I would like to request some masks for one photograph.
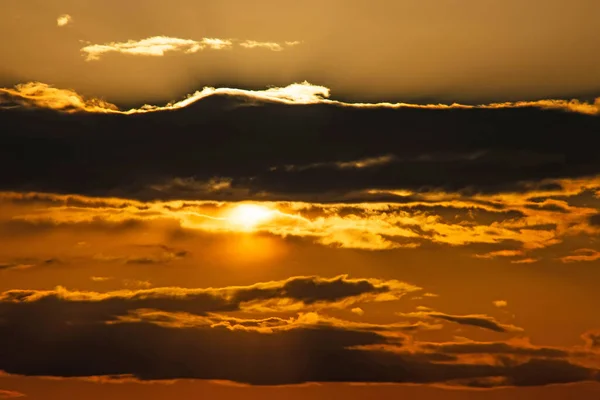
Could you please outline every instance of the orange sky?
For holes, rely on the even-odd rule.
[[[600,78],[595,16],[600,14],[600,3],[592,0],[531,2],[431,1],[283,1],[157,2],[3,0],[0,51],[0,281],[0,399],[166,399],[204,396],[218,398],[413,398],[450,400],[593,399],[600,395],[600,293],[600,158]]]

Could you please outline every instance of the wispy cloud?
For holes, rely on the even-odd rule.
[[[561,261],[565,263],[580,262],[590,262],[600,260],[600,251],[592,249],[587,249],[583,248],[585,249],[580,249],[576,250],[570,255],[562,257]]]
[[[280,44],[275,42],[260,42],[252,40],[248,40],[240,42],[240,46],[248,49],[261,48],[262,48],[274,51],[281,51],[285,48]]]
[[[495,251],[483,254],[475,254],[474,257],[484,259],[492,259],[500,257],[518,257],[523,255],[523,251],[519,250],[498,250],[500,251]]]
[[[428,318],[447,321],[462,325],[472,326],[501,333],[516,332],[523,332],[522,328],[509,324],[504,324],[499,322],[490,316],[477,314],[478,315],[454,315],[436,312],[431,312],[417,311],[419,312],[405,313],[398,313],[399,316],[414,318]]]
[[[27,396],[23,393],[19,392],[10,390],[1,390],[0,388],[0,399],[10,399],[26,397]]]
[[[156,36],[137,41],[135,40],[130,40],[126,42],[113,42],[105,44],[91,44],[82,48],[81,51],[86,54],[86,60],[91,61],[100,59],[104,54],[112,52],[131,55],[152,56],[163,56],[168,52],[182,52],[188,54],[195,53],[207,49],[221,50],[231,48],[232,41],[213,38],[206,38],[199,40],[185,39],[162,36]]]
[[[98,60],[107,53],[117,53],[142,56],[163,56],[168,52],[181,52],[187,54],[192,54],[206,49],[217,50],[231,49],[237,42],[241,48],[254,49],[260,48],[275,51],[282,51],[287,47],[297,46],[301,42],[285,42],[282,44],[275,42],[265,42],[250,40],[239,41],[234,39],[204,38],[199,40],[177,38],[165,36],[155,36],[140,40],[131,40],[124,42],[113,42],[102,44],[90,44],[80,49],[85,55],[87,61],[93,61]]]

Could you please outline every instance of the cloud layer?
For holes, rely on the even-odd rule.
[[[2,137],[2,170],[12,172],[0,178],[3,190],[20,190],[25,187],[39,191],[102,194],[152,198],[206,198],[214,190],[226,188],[250,198],[265,196],[287,200],[303,198],[318,202],[359,192],[379,193],[382,198],[403,190],[481,193],[542,191],[558,179],[597,176],[600,170],[595,150],[600,122],[597,105],[555,101],[467,106],[459,105],[347,104],[327,99],[329,89],[304,83],[254,92],[234,89],[204,89],[185,100],[162,107],[148,106],[123,112],[103,100],[86,99],[73,92],[33,83],[1,90],[3,109],[0,115],[8,129]],[[20,153],[13,149],[37,148],[45,150]],[[47,112],[43,108],[62,110],[72,113]],[[31,113],[44,124],[32,122]]]
[[[104,293],[76,291],[59,288],[50,291],[12,290],[0,294],[0,338],[5,345],[0,350],[0,369],[12,374],[63,377],[127,376],[143,380],[196,379],[224,380],[259,385],[275,385],[322,382],[433,383],[467,387],[531,386],[598,380],[598,371],[590,363],[599,358],[597,354],[583,348],[565,349],[534,346],[525,342],[466,342],[438,344],[408,340],[411,332],[433,328],[426,325],[404,323],[374,324],[347,321],[320,314],[328,309],[382,301],[397,301],[405,294],[419,289],[407,283],[366,279],[303,277],[294,277],[287,280],[261,283],[252,286],[203,289],[165,288]],[[487,316],[457,317],[439,313],[430,316],[460,323],[479,325],[474,320],[492,322]],[[231,312],[261,310],[261,318],[235,317]],[[296,317],[281,317],[267,313],[300,312]],[[481,355],[488,357],[488,361],[481,361]],[[507,330],[493,329],[501,334]]]

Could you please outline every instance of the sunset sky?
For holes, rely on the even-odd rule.
[[[0,399],[56,400],[61,399],[291,399],[556,400],[600,398],[600,37],[600,0],[335,0],[105,1],[57,0],[0,0],[0,347]]]

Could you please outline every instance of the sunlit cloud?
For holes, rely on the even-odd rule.
[[[351,311],[353,313],[360,316],[364,315],[364,310],[359,307],[354,307],[356,308],[352,308]]]
[[[590,224],[590,216],[597,213],[597,208],[578,204],[571,204],[569,199],[600,185],[597,177],[585,180],[561,180],[556,189],[536,192],[466,196],[450,193],[405,193],[409,200],[399,203],[315,203],[296,201],[229,202],[221,201],[179,201],[145,202],[123,199],[97,198],[36,193],[0,193],[0,200],[16,204],[5,218],[30,224],[51,223],[57,226],[96,223],[100,221],[113,224],[134,221],[152,223],[164,220],[174,221],[183,229],[212,233],[254,232],[283,237],[300,237],[326,246],[372,250],[386,250],[402,248],[415,248],[427,243],[455,246],[474,244],[497,245],[498,251],[492,247],[488,252],[474,254],[474,258],[504,260],[517,264],[534,263],[540,260],[539,251],[559,244],[568,238],[580,235],[598,235],[597,227]],[[157,253],[140,256],[140,261],[163,263],[177,258],[180,250],[158,248]],[[561,209],[532,207],[541,204],[538,196],[561,196]],[[591,260],[598,256],[591,250],[570,255],[562,261]],[[99,255],[100,259],[130,263],[136,260],[128,255]],[[448,218],[445,214],[446,209],[461,218]],[[514,248],[508,251],[504,246],[504,242],[511,242]],[[476,214],[485,213],[487,221],[479,219]],[[27,204],[39,204],[35,209]]]
[[[63,14],[57,18],[57,26],[62,27],[66,26],[67,25],[72,22],[72,18],[71,16],[67,14]]]
[[[344,309],[359,316],[363,315],[361,306],[366,303],[400,301],[408,294],[422,289],[398,280],[352,279],[346,276],[327,278],[313,276],[258,283],[252,285],[203,288],[161,287],[150,289],[139,289],[143,282],[131,282],[130,288],[106,292],[71,290],[61,287],[51,290],[10,290],[0,293],[0,313],[5,316],[0,333],[6,346],[16,346],[25,333],[36,329],[46,331],[58,327],[71,340],[61,340],[48,352],[47,339],[32,334],[27,346],[0,359],[0,369],[23,376],[41,376],[36,366],[20,360],[44,356],[43,376],[57,379],[66,376],[64,370],[79,371],[75,377],[96,382],[151,382],[157,379],[216,379],[258,385],[278,385],[331,380],[330,370],[346,371],[337,360],[353,366],[351,374],[335,375],[335,381],[353,382],[442,383],[457,387],[481,387],[481,379],[489,379],[490,387],[531,386],[596,380],[598,356],[595,352],[597,337],[593,331],[583,335],[588,346],[557,347],[532,345],[527,338],[512,338],[506,341],[480,342],[462,338],[448,342],[425,342],[418,336],[428,331],[442,332],[443,326],[423,319],[454,323],[504,334],[519,333],[522,329],[498,321],[486,315],[456,315],[425,310],[407,314],[397,313],[395,318],[384,323],[379,322],[347,320],[327,314],[336,309]],[[297,375],[295,364],[281,363],[281,359],[289,360],[289,354],[318,360],[320,366],[308,375]],[[136,357],[145,348],[151,348],[154,362],[149,364],[146,357]],[[115,375],[114,362],[127,360]],[[272,365],[277,365],[284,373],[272,375]],[[250,358],[251,362],[235,362],[238,356]],[[168,372],[159,366],[169,362]],[[111,354],[110,362],[106,362],[106,354]],[[321,357],[334,354],[340,357]],[[267,351],[276,347],[278,352]]]
[[[31,82],[24,84],[20,84],[11,89],[0,88],[0,108],[5,107],[14,107],[14,104],[27,107],[37,107],[53,109],[68,112],[81,111],[103,113],[113,113],[118,112],[118,108],[114,105],[105,101],[94,98],[87,99],[71,90],[55,88],[49,85],[37,82]]]
[[[500,257],[516,257],[521,256],[523,255],[523,251],[519,250],[500,250],[484,254],[475,254],[474,257],[484,259],[492,259]]]
[[[116,324],[121,323],[133,323],[146,322],[169,328],[196,328],[200,327],[223,328],[232,331],[256,332],[266,334],[270,334],[283,331],[288,331],[301,328],[333,328],[357,331],[376,332],[384,336],[403,337],[405,333],[430,330],[439,330],[441,326],[422,323],[397,323],[379,324],[356,322],[339,319],[315,312],[299,312],[296,317],[283,318],[277,317],[271,317],[255,319],[230,317],[213,313],[206,315],[197,315],[186,313],[180,313],[165,312],[158,310],[138,309],[118,318],[110,323]]]
[[[251,40],[247,40],[240,43],[240,46],[248,49],[261,48],[267,49],[273,51],[281,51],[284,49],[282,45],[278,43],[272,42],[262,42]]]
[[[284,87],[273,87],[263,90],[247,90],[243,89],[206,87],[202,90],[189,95],[183,100],[171,102],[164,106],[148,105],[128,110],[119,110],[116,106],[98,99],[85,99],[74,91],[54,88],[49,85],[37,82],[21,84],[14,88],[0,88],[0,93],[11,97],[3,99],[0,96],[0,107],[5,103],[9,103],[13,96],[18,99],[23,96],[22,91],[26,88],[28,92],[43,92],[46,101],[41,101],[36,97],[30,95],[28,103],[18,103],[22,106],[34,106],[67,111],[71,110],[63,105],[67,102],[72,108],[77,103],[93,104],[94,107],[77,107],[78,110],[86,112],[132,114],[154,112],[185,108],[205,98],[215,95],[242,96],[255,101],[276,102],[287,104],[307,105],[312,104],[327,104],[346,107],[361,108],[418,109],[446,110],[461,109],[495,109],[534,108],[560,110],[591,115],[600,115],[600,98],[593,103],[587,103],[574,100],[545,100],[496,103],[477,105],[447,104],[373,103],[350,103],[330,99],[330,89],[324,86],[315,85],[306,82],[294,83]],[[170,51],[178,51],[194,53],[206,48],[215,49],[229,49],[233,42],[219,39],[204,39],[200,41],[162,37],[155,37],[138,41],[134,41],[104,45],[90,45],[81,49],[91,61],[106,53],[113,52],[152,56],[160,56]],[[76,97],[76,102],[71,101],[69,97]],[[340,165],[340,169],[350,167]]]
[[[508,302],[504,300],[495,300],[497,301],[493,301],[493,305],[498,308],[504,308],[508,306]]]
[[[294,277],[280,281],[263,282],[248,286],[237,286],[217,288],[195,289],[176,287],[164,287],[148,289],[151,283],[146,281],[126,281],[125,286],[134,288],[108,292],[79,291],[58,287],[53,290],[10,290],[0,294],[0,308],[16,304],[32,304],[52,299],[59,299],[76,307],[87,304],[91,307],[105,309],[104,322],[110,322],[114,316],[125,316],[131,311],[139,309],[156,309],[168,312],[179,312],[203,316],[209,313],[228,311],[241,311],[255,313],[297,312],[314,311],[335,308],[353,308],[358,303],[398,301],[407,294],[421,290],[419,287],[397,280],[353,279],[344,275],[332,278],[310,277]],[[116,303],[121,304],[115,309]]]
[[[217,39],[213,38],[205,38],[198,41],[190,39],[185,39],[162,36],[157,36],[137,41],[133,40],[125,42],[113,42],[101,45],[97,44],[91,44],[82,48],[81,51],[86,54],[86,60],[89,61],[99,60],[104,54],[112,52],[131,55],[152,56],[163,56],[168,52],[181,52],[189,54],[198,52],[207,49],[219,50],[231,48],[232,42],[228,40]]]
[[[262,48],[273,51],[283,51],[287,45],[287,47],[292,47],[300,45],[303,42],[299,41],[287,41],[282,44],[275,42],[269,42],[250,40],[245,40],[240,42],[239,41],[239,45],[244,48],[249,49]]]
[[[199,40],[177,38],[165,36],[155,36],[140,40],[131,40],[124,42],[112,42],[104,44],[89,44],[80,50],[85,54],[87,61],[95,61],[100,59],[104,55],[108,53],[116,53],[141,56],[163,56],[168,52],[181,52],[187,54],[191,54],[199,52],[206,49],[219,50],[232,49],[235,43],[239,43],[239,46],[246,49],[255,49],[260,48],[278,52],[283,51],[286,47],[297,46],[301,42],[286,42],[282,44],[275,42],[265,42],[250,40],[239,41],[232,39],[206,38]]]
[[[531,264],[535,263],[539,261],[539,259],[535,258],[523,258],[525,259],[513,260],[510,262],[513,264]]]

